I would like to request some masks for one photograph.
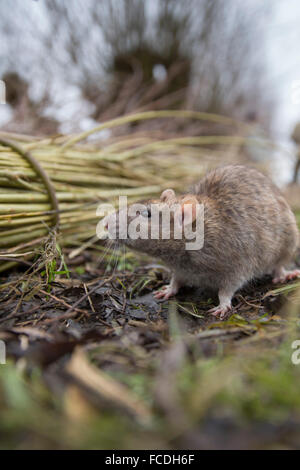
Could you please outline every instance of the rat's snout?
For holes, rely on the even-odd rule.
[[[127,235],[127,211],[121,210],[112,213],[108,215],[102,219],[102,225],[104,229],[107,233],[109,238],[114,240],[126,238],[124,235],[125,232]]]
[[[114,239],[116,238],[115,234],[116,230],[116,218],[115,213],[107,215],[101,220],[101,221],[99,225],[100,229],[100,238],[105,239],[109,238],[110,239]]]
[[[117,224],[116,216],[116,212],[110,214],[105,217],[104,218],[102,222],[104,229],[108,231],[109,233],[114,232]]]
[[[102,225],[105,230],[108,230],[109,224],[109,218],[110,216],[109,215],[105,216],[102,220]]]

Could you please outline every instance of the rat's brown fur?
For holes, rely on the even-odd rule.
[[[171,284],[164,293],[160,293],[156,296],[166,298],[176,293],[180,285],[194,285],[218,290],[220,299],[220,307],[213,312],[223,315],[229,308],[231,299],[236,290],[252,279],[260,277],[267,273],[280,277],[284,276],[283,267],[291,262],[298,244],[299,236],[295,218],[288,204],[277,187],[265,176],[254,169],[241,166],[224,166],[208,173],[189,193],[204,205],[204,247],[200,250],[188,252],[185,248],[186,240],[165,239],[153,240],[123,240],[128,246],[162,259],[171,269],[173,273]],[[173,204],[175,195],[171,190],[163,193],[160,201],[148,201],[148,203]],[[181,204],[183,196],[176,199]]]

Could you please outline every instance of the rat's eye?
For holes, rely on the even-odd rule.
[[[151,210],[149,209],[147,209],[143,211],[142,210],[141,214],[143,217],[150,218],[151,216]]]

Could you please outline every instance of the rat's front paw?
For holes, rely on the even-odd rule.
[[[157,299],[167,300],[178,292],[178,288],[173,286],[170,283],[169,285],[163,286],[161,290],[157,291],[154,292],[154,297]]]
[[[212,314],[212,315],[220,317],[220,319],[224,319],[225,316],[232,308],[231,304],[221,305],[220,303],[220,305],[209,310],[208,309],[208,313]]]

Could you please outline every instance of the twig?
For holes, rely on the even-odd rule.
[[[94,314],[95,312],[95,310],[92,302],[88,291],[85,283],[83,283],[84,289],[88,297],[88,300],[91,308],[93,312]]]
[[[73,307],[72,306],[63,300],[52,294],[43,290],[44,289],[39,289],[39,291],[45,295],[50,297],[57,301],[57,302],[62,304],[69,309]],[[76,313],[82,313],[86,315],[88,315],[88,312],[85,310],[78,308],[75,307],[72,309],[76,311]],[[57,318],[46,320],[47,323],[51,323],[53,319],[55,322],[58,318],[62,318],[60,317]],[[63,317],[65,315],[64,313]]]

